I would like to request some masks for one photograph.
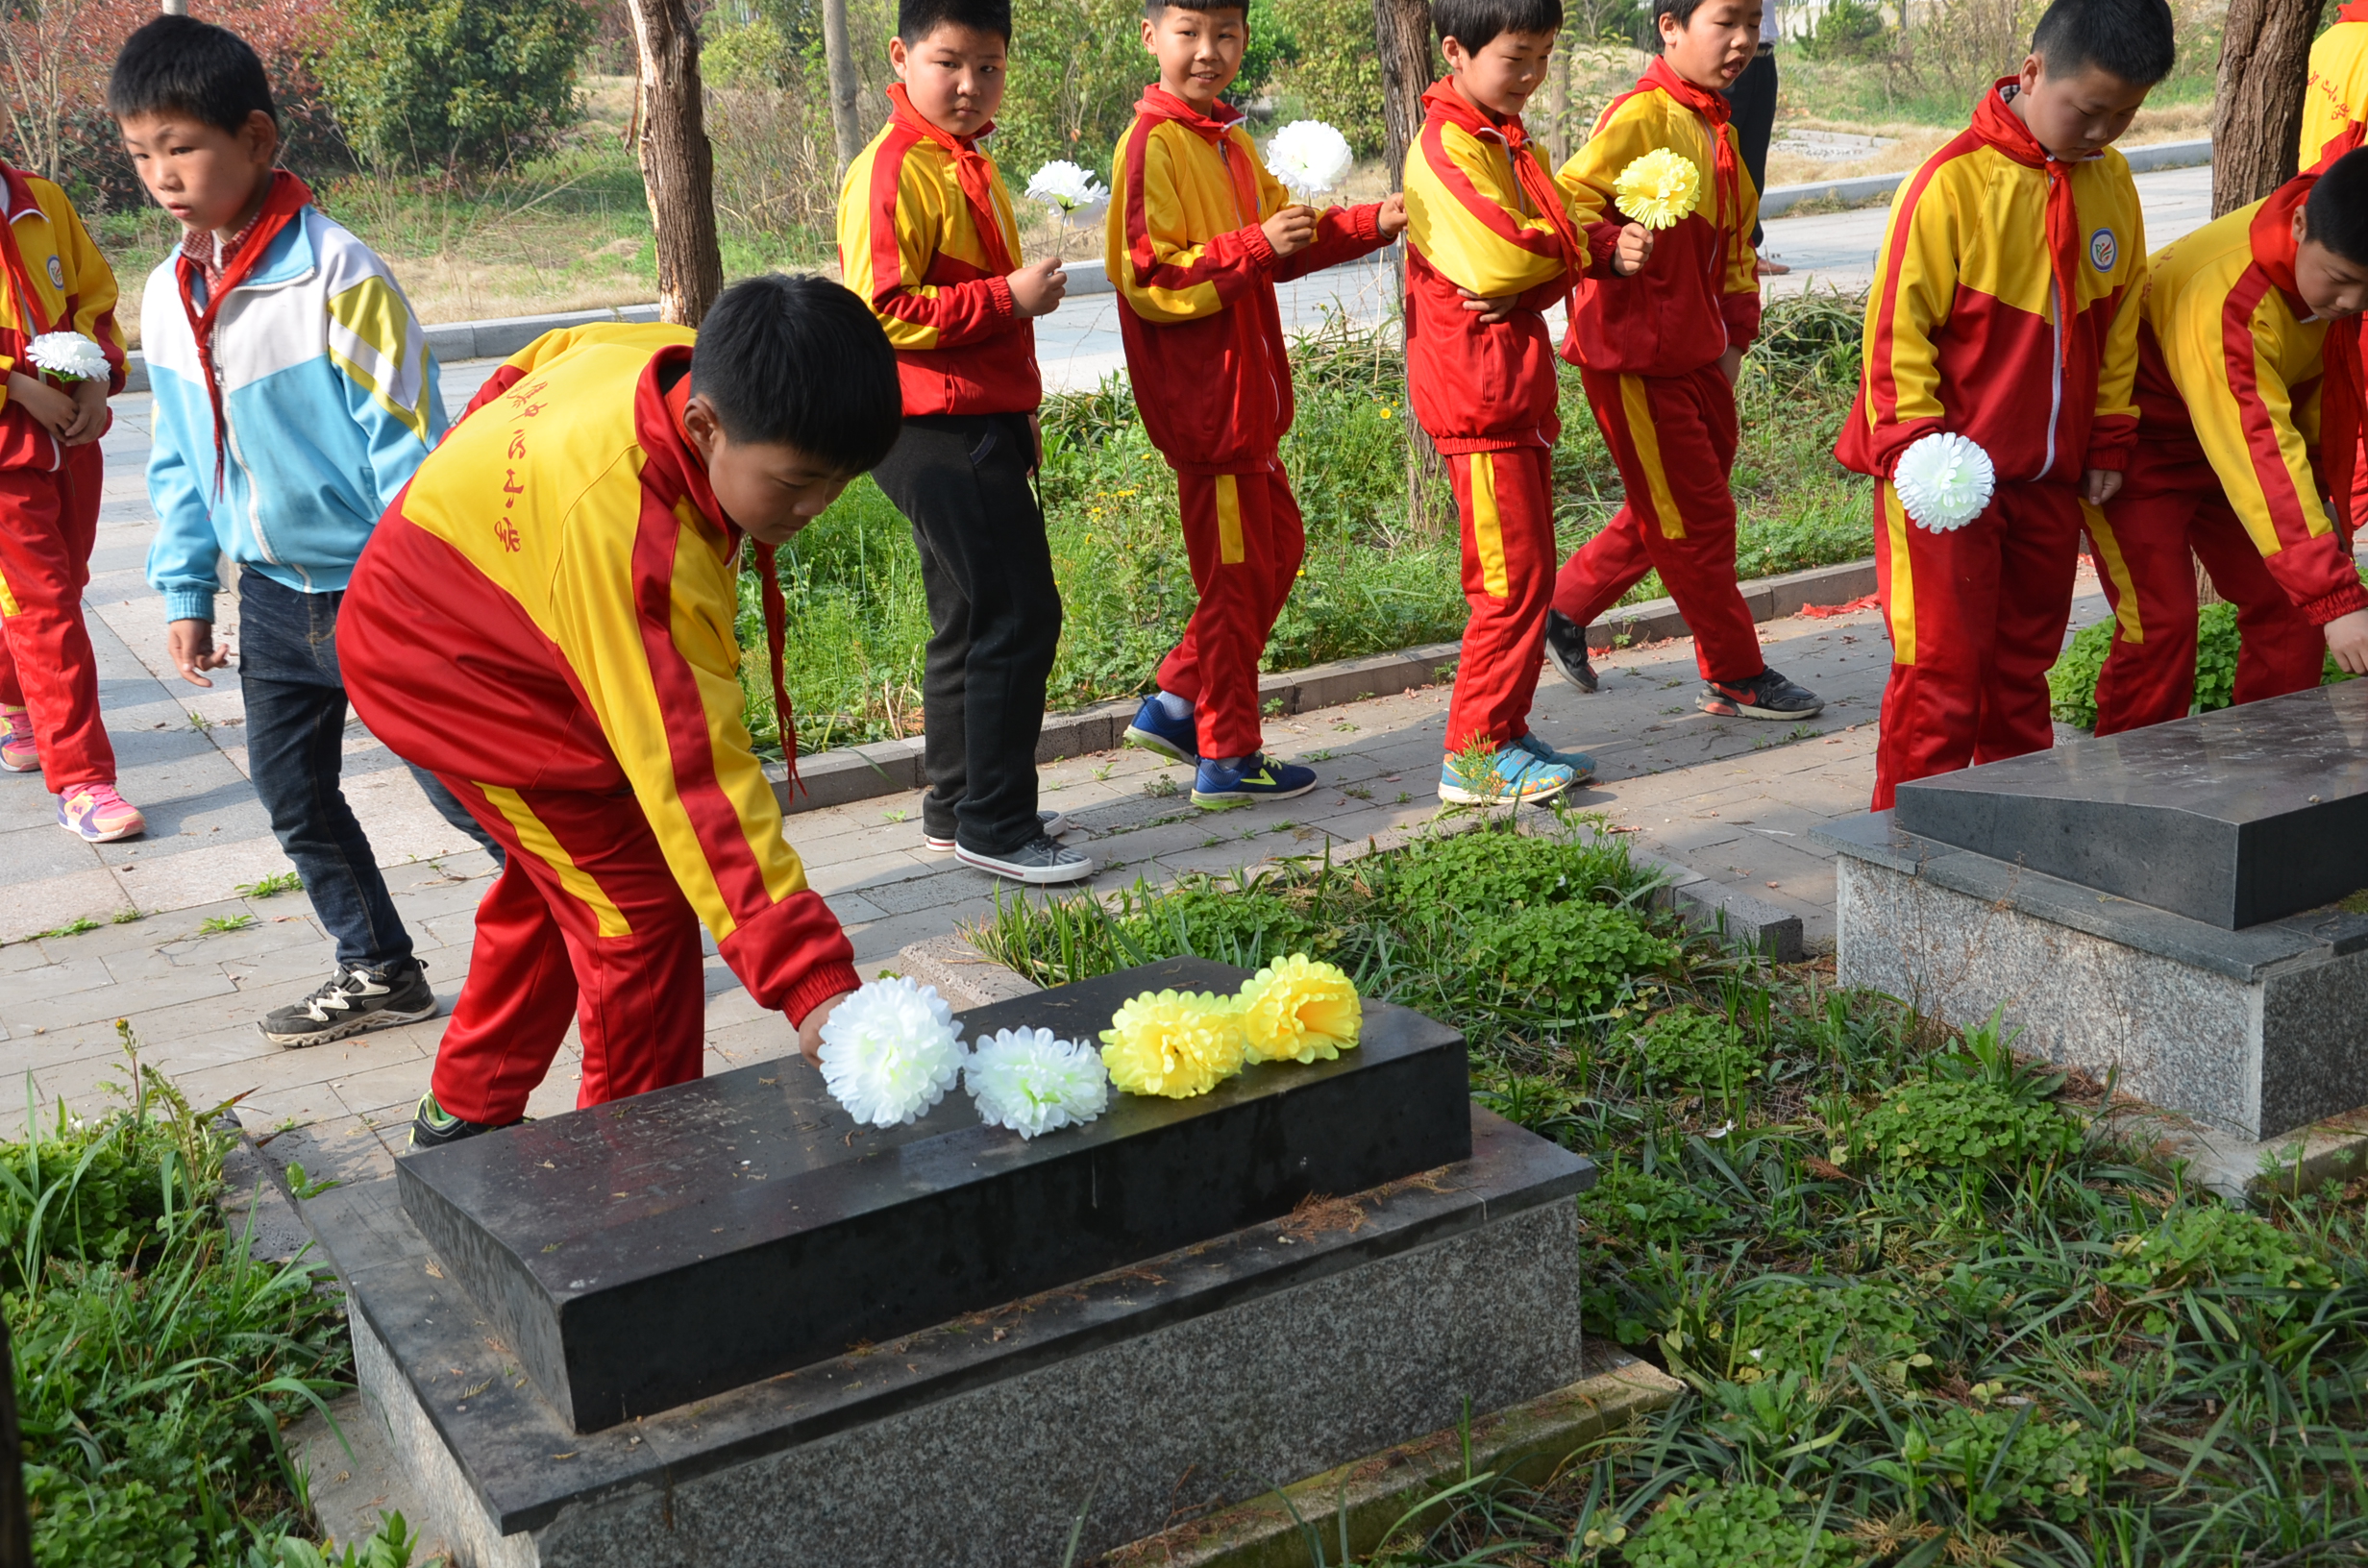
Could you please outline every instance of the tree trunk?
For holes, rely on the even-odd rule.
[[[1571,154],[1571,139],[1568,122],[1570,83],[1576,40],[1566,37],[1553,55],[1550,67],[1547,111],[1547,140],[1552,161],[1549,168],[1559,170]]]
[[[1429,0],[1372,0],[1384,90],[1385,156],[1392,190],[1400,189],[1407,153],[1418,136],[1423,115],[1420,100],[1424,91],[1442,73],[1433,43]],[[1403,422],[1408,441],[1408,521],[1418,535],[1436,539],[1456,525],[1451,506],[1442,504],[1448,492],[1446,465],[1430,437],[1414,418],[1410,403]]]
[[[2213,212],[2216,217],[2266,196],[2295,174],[2310,47],[2320,10],[2319,0],[2232,0],[2226,18],[2211,127],[2213,143]]]
[[[655,233],[661,320],[697,328],[722,289],[722,270],[712,194],[712,151],[703,127],[703,97],[699,67],[700,42],[687,0],[629,0],[638,60],[637,102],[641,125],[638,155]]]
[[[848,23],[847,0],[824,0],[823,18],[831,116],[839,173],[843,174],[862,152],[863,142],[858,107],[860,87]]]

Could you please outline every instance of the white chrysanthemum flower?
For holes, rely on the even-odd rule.
[[[1040,167],[1032,177],[1024,193],[1026,198],[1051,206],[1068,215],[1107,203],[1110,191],[1082,166],[1069,160],[1051,160]]]
[[[964,1056],[949,1004],[930,987],[900,977],[866,984],[840,1003],[822,1027],[819,1059],[826,1087],[856,1121],[883,1128],[911,1122],[941,1100],[956,1082]]]
[[[76,331],[65,331],[44,333],[33,338],[26,355],[41,370],[68,380],[107,380],[111,374],[104,349],[90,337]]]
[[[1990,457],[1978,444],[1956,432],[1934,432],[1910,445],[1896,462],[1892,482],[1910,518],[1932,532],[1946,532],[1968,525],[1986,509],[1995,489],[1995,473]]]
[[[1047,1028],[1001,1030],[978,1041],[967,1060],[964,1078],[983,1122],[1011,1129],[1026,1139],[1065,1126],[1089,1123],[1108,1107],[1110,1080],[1097,1049],[1085,1043],[1059,1040]]]
[[[1335,189],[1353,165],[1353,153],[1344,134],[1326,122],[1302,119],[1282,127],[1266,147],[1268,169],[1303,204],[1313,205],[1314,198]]]

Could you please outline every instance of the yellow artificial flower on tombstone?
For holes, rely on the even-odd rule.
[[[1184,1098],[1203,1094],[1242,1068],[1245,1053],[1241,1015],[1232,998],[1206,993],[1167,991],[1141,993],[1124,1004],[1113,1017],[1111,1027],[1101,1033],[1102,1059],[1113,1084],[1122,1091],[1147,1096]]]
[[[1243,987],[1238,998],[1247,1057],[1255,1061],[1294,1061],[1304,1064],[1332,1059],[1357,1044],[1362,1023],[1361,1002],[1352,983],[1341,968],[1295,953],[1262,969]]]

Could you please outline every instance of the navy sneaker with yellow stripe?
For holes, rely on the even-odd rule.
[[[415,1149],[446,1145],[506,1127],[520,1125],[526,1118],[504,1124],[483,1123],[467,1121],[444,1110],[432,1090],[422,1096],[416,1107],[408,1146]]]
[[[1190,765],[1199,763],[1196,717],[1191,712],[1179,719],[1168,715],[1157,694],[1144,698],[1135,717],[1122,733],[1123,744],[1151,751],[1172,761]]]
[[[1244,759],[1239,766],[1230,767],[1219,760],[1204,758],[1199,760],[1191,797],[1194,804],[1204,809],[1225,809],[1261,800],[1293,798],[1312,792],[1318,781],[1313,768],[1274,762],[1260,753]]]

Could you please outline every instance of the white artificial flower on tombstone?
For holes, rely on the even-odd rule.
[[[965,1066],[965,1082],[983,1123],[1011,1129],[1026,1139],[1058,1128],[1091,1122],[1108,1107],[1110,1079],[1098,1051],[1087,1043],[1057,1040],[1049,1029],[1003,1029],[977,1041]]]
[[[1300,204],[1314,206],[1316,198],[1336,189],[1354,164],[1353,153],[1343,133],[1322,121],[1299,120],[1282,127],[1268,144],[1266,155],[1268,168]]]
[[[866,984],[840,1003],[822,1027],[819,1063],[826,1089],[856,1121],[883,1128],[910,1122],[940,1102],[956,1082],[964,1057],[950,1007],[934,989],[900,977]]]

